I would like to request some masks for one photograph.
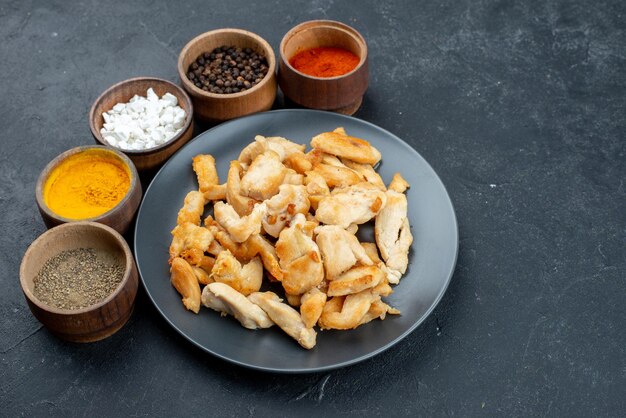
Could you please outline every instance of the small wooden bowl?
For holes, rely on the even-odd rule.
[[[136,169],[131,160],[124,154],[116,149],[109,147],[95,145],[93,146],[80,146],[64,152],[52,160],[42,171],[36,184],[36,200],[39,211],[46,226],[50,228],[60,224],[81,221],[90,221],[102,223],[111,227],[121,234],[125,233],[131,223],[138,208],[141,202],[142,194],[142,189],[139,177]],[[44,188],[47,180],[55,168],[67,158],[83,152],[93,152],[104,153],[108,157],[115,158],[128,168],[128,172],[130,175],[130,186],[129,190],[123,199],[112,209],[98,216],[91,218],[78,220],[64,217],[52,211],[45,202],[44,195]]]
[[[61,225],[49,230],[36,239],[30,246],[23,257],[20,269],[20,283],[28,305],[34,316],[54,334],[63,339],[74,342],[90,342],[100,340],[113,334],[126,323],[132,312],[138,287],[138,274],[131,251],[122,236],[108,226],[93,222],[76,222]],[[108,251],[115,255],[125,267],[123,279],[115,290],[106,298],[97,304],[76,310],[62,309],[47,305],[34,296],[34,279],[47,260],[64,251],[79,248],[91,248]]]
[[[118,103],[126,103],[135,95],[146,96],[147,90],[151,87],[160,98],[167,92],[177,97],[179,105],[187,114],[185,122],[181,131],[167,142],[156,147],[146,150],[124,150],[115,148],[128,155],[139,171],[152,170],[157,168],[161,165],[175,152],[192,138],[193,132],[193,106],[191,100],[184,90],[174,83],[163,79],[151,77],[140,77],[129,79],[116,84],[104,91],[94,102],[89,113],[89,122],[91,131],[97,143],[111,147],[104,139],[100,132],[104,123],[102,114],[108,111]]]
[[[272,47],[261,37],[251,32],[239,29],[226,28],[210,31],[202,34],[189,41],[181,51],[178,61],[178,71],[182,86],[192,98],[197,118],[209,123],[217,123],[253,113],[270,110],[277,94],[276,67],[276,60]],[[224,45],[250,49],[265,56],[269,67],[268,72],[260,83],[250,89],[241,92],[228,94],[219,94],[207,92],[194,85],[187,77],[188,68],[202,53],[209,52],[216,48]]]
[[[314,20],[299,24],[290,30],[283,38],[280,45],[280,57],[278,75],[279,86],[287,98],[298,105],[308,108],[326,110],[349,115],[354,114],[361,105],[363,96],[368,86],[368,52],[366,42],[360,33],[351,27],[339,22],[327,20]],[[361,59],[354,70],[348,73],[335,77],[324,78],[307,75],[296,70],[289,62],[292,57],[301,51],[318,47],[338,47],[353,53]]]

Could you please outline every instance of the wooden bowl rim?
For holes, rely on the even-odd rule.
[[[202,33],[193,38],[184,46],[179,55],[177,66],[179,76],[184,87],[188,89],[195,94],[202,97],[226,100],[240,98],[252,94],[261,89],[266,85],[275,74],[276,70],[276,58],[272,46],[263,38],[255,33],[243,29],[233,28],[221,28]],[[186,75],[187,73],[183,65],[184,58],[189,52],[191,46],[203,39],[211,37],[220,33],[234,33],[246,36],[253,39],[263,46],[266,52],[266,56],[269,66],[267,74],[264,76],[260,83],[249,89],[242,92],[222,94],[207,92],[199,88],[189,81]]]
[[[109,226],[95,222],[89,221],[81,221],[69,223],[59,225],[46,231],[38,237],[30,244],[23,257],[20,267],[20,283],[23,292],[29,300],[42,310],[56,314],[69,316],[82,314],[96,311],[117,297],[128,282],[133,271],[134,259],[126,240],[119,233]],[[36,297],[26,284],[25,272],[26,266],[30,258],[34,256],[35,246],[50,235],[58,234],[65,229],[84,227],[91,228],[100,229],[109,234],[122,249],[125,257],[125,265],[124,276],[116,288],[103,300],[93,305],[74,310],[59,308],[45,304]]]
[[[133,77],[114,84],[102,92],[93,103],[90,109],[88,118],[91,132],[95,139],[104,146],[111,148],[132,156],[149,155],[160,151],[168,147],[179,140],[187,131],[191,125],[194,112],[192,100],[184,89],[171,81],[156,77]],[[103,116],[95,114],[97,105],[105,99],[109,95],[118,88],[127,84],[134,84],[140,81],[146,81],[163,84],[180,92],[188,109],[185,122],[181,130],[173,137],[164,143],[152,148],[144,150],[123,150],[117,147],[113,147],[104,140],[101,134],[95,127],[95,118]]]
[[[282,61],[286,67],[301,76],[313,80],[335,80],[351,76],[363,67],[368,58],[368,48],[365,40],[361,33],[354,28],[342,22],[331,20],[311,20],[300,23],[289,30],[283,37],[280,43],[279,52]],[[357,39],[363,48],[363,53],[358,64],[354,69],[347,73],[332,77],[316,77],[301,72],[293,67],[285,55],[285,47],[287,42],[297,33],[303,30],[307,30],[315,28],[321,28],[323,27],[331,28],[347,34],[347,35]]]
[[[36,200],[39,207],[42,210],[50,217],[64,223],[91,222],[98,222],[103,219],[116,214],[124,208],[140,185],[137,169],[128,156],[117,149],[110,146],[98,145],[87,145],[72,148],[60,154],[48,163],[41,172],[36,184]],[[92,149],[101,150],[112,153],[120,159],[122,163],[126,165],[130,173],[130,186],[126,194],[118,204],[106,212],[95,217],[80,219],[67,218],[58,214],[50,209],[43,198],[43,188],[45,183],[52,172],[64,160],[72,156]],[[135,211],[133,211],[130,217],[134,216]]]

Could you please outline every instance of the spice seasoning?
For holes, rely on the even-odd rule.
[[[104,124],[100,132],[104,140],[110,145],[125,150],[146,150],[163,144],[178,134],[183,128],[186,118],[186,111],[179,106],[177,97],[167,91],[160,99],[152,88],[148,88],[145,97],[137,95],[133,96],[128,103],[118,103],[108,111],[103,113]]]
[[[308,75],[316,77],[333,77],[345,74],[353,70],[358,64],[360,60],[358,56],[344,49],[335,47],[319,47],[301,51],[290,59],[289,62],[296,70]]]
[[[66,250],[48,260],[34,279],[34,296],[44,303],[58,308],[75,310],[96,304],[104,299],[114,291],[122,280],[124,273],[124,267],[117,258],[104,250],[98,250],[91,248],[81,248],[72,250]]]
[[[130,187],[130,174],[128,168],[109,151],[105,150],[89,150],[68,157],[55,168],[46,181],[43,192],[43,197],[46,204],[52,211],[61,216],[72,219],[85,219],[98,216],[112,209],[124,198]]]
[[[189,67],[187,77],[197,87],[205,91],[218,94],[224,94],[237,93],[251,88],[260,82],[270,70],[265,56],[255,52],[249,48],[237,48],[233,46],[221,46],[212,51],[201,54]]]

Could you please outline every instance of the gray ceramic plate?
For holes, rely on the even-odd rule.
[[[253,115],[222,124],[200,135],[176,153],[157,174],[146,192],[137,218],[134,243],[136,260],[147,293],[166,321],[184,337],[205,351],[233,363],[260,370],[290,373],[317,372],[350,365],[371,357],[393,346],[415,329],[431,312],[444,294],[453,273],[458,249],[458,231],[454,210],[444,186],[432,168],[414,149],[392,134],[376,126],[358,119],[332,113],[304,110],[281,110]],[[408,213],[414,239],[410,255],[408,271],[386,302],[402,311],[402,315],[389,317],[383,321],[376,320],[351,331],[319,331],[316,348],[307,351],[276,327],[264,330],[251,331],[243,328],[232,317],[222,317],[214,311],[204,308],[196,315],[184,309],[180,297],[170,283],[167,263],[170,232],[175,225],[177,213],[187,192],[198,188],[191,165],[192,157],[201,153],[209,153],[216,157],[219,177],[225,179],[229,162],[237,158],[240,150],[258,134],[285,137],[299,143],[309,143],[311,136],[343,126],[349,134],[370,141],[384,155],[378,171],[387,184],[395,172],[400,171],[412,186],[408,192]],[[368,235],[367,227],[359,232]]]

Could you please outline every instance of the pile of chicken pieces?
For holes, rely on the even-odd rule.
[[[397,284],[407,268],[409,248],[413,240],[409,225],[405,192],[409,186],[399,173],[395,174],[388,188],[374,168],[381,158],[380,152],[364,140],[347,135],[343,127],[311,138],[311,152],[305,153],[305,145],[296,144],[284,138],[256,136],[255,141],[244,148],[236,161],[231,161],[226,181],[220,185],[214,158],[208,154],[195,156],[192,163],[200,189],[188,192],[178,215],[169,252],[171,283],[181,295],[185,308],[198,314],[201,304],[224,315],[232,315],[247,329],[266,328],[277,325],[307,350],[316,345],[315,324],[321,329],[353,329],[374,319],[401,313],[381,300],[393,292],[390,284]],[[359,225],[374,220],[375,243],[359,241],[356,235]],[[283,285],[286,302],[272,291],[260,292],[264,277]],[[213,216],[209,215],[201,222],[205,206],[213,201]]]

